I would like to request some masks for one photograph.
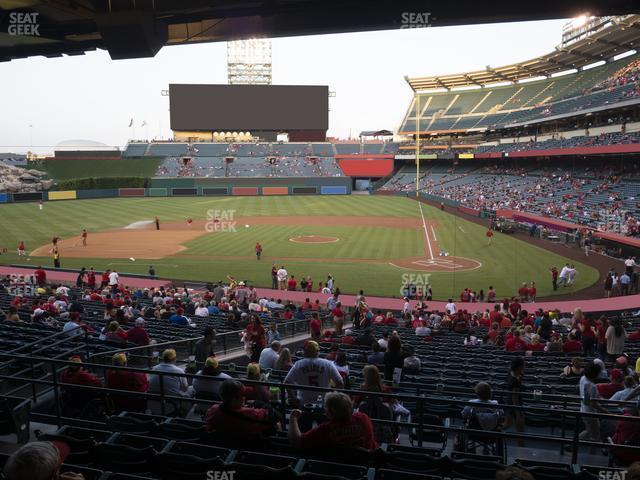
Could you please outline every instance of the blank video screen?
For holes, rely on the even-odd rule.
[[[328,86],[244,85],[171,84],[169,88],[171,129],[175,131],[223,131],[328,130]]]

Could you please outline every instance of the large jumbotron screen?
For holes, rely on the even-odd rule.
[[[171,129],[175,131],[205,130],[209,131],[308,130],[328,130],[328,86],[247,85],[177,84],[170,84],[170,93]]]

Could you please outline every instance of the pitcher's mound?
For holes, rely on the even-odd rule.
[[[290,238],[289,241],[296,243],[309,243],[314,244],[331,243],[335,243],[339,241],[339,238],[335,237],[314,235],[307,235],[305,236],[299,236]]]

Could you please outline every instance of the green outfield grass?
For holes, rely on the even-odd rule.
[[[99,269],[110,267],[122,272],[145,273],[152,262],[161,277],[202,281],[217,281],[230,274],[259,286],[271,286],[271,260],[281,263],[285,257],[288,271],[298,277],[311,275],[316,283],[331,273],[343,292],[354,292],[362,288],[369,295],[399,296],[405,275],[424,272],[396,268],[384,260],[420,255],[424,251],[422,231],[415,229],[377,227],[256,225],[246,229],[243,224],[237,226],[237,233],[206,235],[187,242],[187,249],[179,254],[159,260],[91,259],[62,258],[63,267],[93,266]],[[34,257],[28,262],[18,258],[16,248],[19,241],[24,239],[28,250],[47,244],[54,234],[63,237],[76,236],[84,226],[91,232],[121,228],[131,223],[160,216],[163,222],[206,219],[208,210],[234,210],[235,216],[376,216],[421,218],[418,203],[407,198],[380,196],[289,196],[285,197],[165,198],[140,198],[47,202],[42,212],[32,203],[0,205],[0,247],[8,247],[9,253],[0,255],[0,264],[25,263],[51,265],[49,257]],[[560,267],[567,259],[506,235],[496,234],[490,247],[486,245],[485,228],[429,206],[423,206],[424,217],[437,223],[436,235],[439,243],[450,255],[466,257],[481,262],[482,266],[473,271],[429,274],[436,299],[457,296],[464,287],[487,290],[490,284],[495,287],[499,297],[513,295],[523,281],[537,281],[539,297],[552,295],[548,269],[553,265]],[[598,271],[583,264],[576,264],[579,273],[573,290],[585,288],[597,281]],[[340,242],[320,245],[292,243],[288,239],[300,235],[321,235],[338,237]],[[264,259],[258,263],[253,256],[253,246],[257,240],[264,244]],[[241,256],[247,259],[224,258],[230,256]],[[315,261],[303,260],[312,257]]]

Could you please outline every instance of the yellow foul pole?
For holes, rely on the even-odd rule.
[[[419,128],[420,114],[420,99],[419,94],[416,94],[416,130],[415,147],[416,169],[416,197],[420,196],[419,195],[419,172],[420,160],[419,156],[420,148],[420,132]]]

